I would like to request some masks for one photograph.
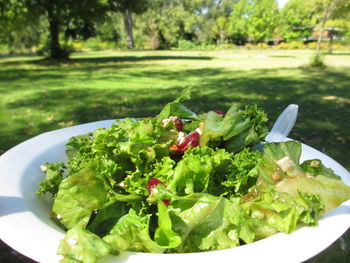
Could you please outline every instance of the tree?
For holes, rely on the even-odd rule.
[[[216,25],[212,28],[214,34],[217,35],[218,42],[221,44],[225,42],[227,40],[228,34],[228,18],[224,16],[219,16],[216,20]]]
[[[196,13],[200,14],[197,19],[196,28],[199,30],[196,30],[196,36],[199,42],[210,43],[214,42],[219,43],[227,42],[229,36],[228,32],[229,26],[229,17],[232,11],[234,6],[239,0],[206,0],[208,1],[203,1],[198,4]]]
[[[130,50],[131,49],[135,47],[133,35],[133,22],[132,13],[139,14],[140,14],[146,11],[149,6],[149,1],[147,0],[110,0],[110,5],[111,3],[112,10],[121,12],[123,15],[123,19],[126,33],[127,37],[127,46]]]
[[[23,10],[20,12],[12,12],[13,16],[12,21],[26,21],[27,24],[33,24],[43,17],[47,19],[48,23],[47,23],[49,34],[49,43],[50,57],[54,59],[59,59],[68,57],[68,52],[61,46],[60,39],[60,33],[68,28],[83,24],[91,24],[94,22],[102,20],[108,8],[106,1],[102,0],[91,1],[89,0],[82,0],[78,1],[72,0],[21,0],[13,1],[7,0],[4,2],[4,9],[9,10]]]
[[[252,42],[257,43],[261,42],[270,38],[272,38],[274,30],[278,27],[279,19],[279,12],[277,2],[274,0],[240,0],[234,7],[232,12],[230,16],[230,32],[234,38],[236,36],[247,36]]]
[[[289,0],[281,11],[281,24],[282,36],[285,40],[289,41],[294,40],[298,40],[303,38],[306,39],[311,36],[313,31],[315,22],[313,16],[315,12],[312,9],[312,5],[310,1],[300,0]]]
[[[149,10],[137,18],[139,28],[148,38],[152,48],[168,48],[177,45],[179,40],[187,40],[194,41],[195,33],[198,29],[197,24],[199,15],[199,6],[203,0],[192,1],[186,0],[170,0],[166,1],[160,0],[155,0],[150,3]]]
[[[314,8],[316,12],[316,13],[319,17],[320,24],[319,29],[318,39],[316,49],[316,57],[320,56],[321,43],[323,34],[326,24],[328,20],[335,17],[336,16],[345,16],[349,14],[350,10],[350,5],[349,1],[345,0],[314,0]],[[331,47],[329,50],[332,51]],[[331,40],[330,43],[332,43]]]
[[[137,21],[137,26],[145,33],[152,44],[152,48],[166,48],[178,45],[180,40],[190,41],[196,43],[202,43],[223,42],[227,41],[227,21],[233,7],[237,0],[155,0],[150,2],[148,10],[140,16],[136,17]]]
[[[350,9],[350,5],[349,1],[345,0],[315,0],[315,5],[316,15],[318,15],[320,21],[319,30],[316,49],[316,56],[320,56],[321,48],[321,44],[323,33],[325,29],[327,22],[331,19],[339,18],[349,16]],[[329,47],[328,49],[331,54],[332,51],[333,37],[332,32],[329,43]]]
[[[350,15],[350,1],[344,0],[312,0],[308,1],[300,0],[289,0],[282,11],[283,25],[282,24],[284,38],[288,40],[295,39],[299,39],[303,37],[308,38],[316,29],[318,32],[318,37],[317,42],[316,55],[319,56],[320,52],[321,43],[324,31],[326,27],[329,27],[329,52],[333,51],[332,50],[334,27],[338,27],[348,31],[350,27],[348,27]]]
[[[41,33],[41,26],[42,22],[39,18],[35,16],[31,16],[26,8],[22,2],[17,2],[9,0],[4,0],[0,2],[0,39],[1,43],[9,45],[11,49],[20,49],[24,47],[30,47],[39,43]]]
[[[211,8],[206,16],[206,18],[211,19],[215,22],[212,27],[211,29],[213,38],[217,43],[223,43],[228,41],[229,33],[229,18],[233,9],[234,9],[235,4],[239,1],[235,0],[222,0],[218,1],[214,1]]]

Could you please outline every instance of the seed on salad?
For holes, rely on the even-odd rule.
[[[279,174],[276,172],[272,174],[272,178],[274,181],[278,181],[282,179],[281,178],[280,174]]]
[[[47,167],[46,165],[41,165],[40,168],[42,172],[46,172],[48,168]]]

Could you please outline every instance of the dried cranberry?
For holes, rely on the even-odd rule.
[[[159,184],[160,184],[164,185],[165,184],[161,181],[155,178],[150,178],[148,182],[146,187],[149,194],[151,194],[153,188],[157,186]],[[162,200],[164,204],[168,206],[170,205],[170,201],[168,200]]]
[[[170,205],[170,201],[168,200],[162,200],[165,205],[168,206]]]
[[[149,194],[151,194],[151,190],[159,184],[163,184],[163,185],[165,184],[161,181],[155,178],[151,178],[151,180],[150,178],[147,184],[147,190]]]
[[[184,153],[190,146],[192,147],[196,147],[199,145],[199,141],[200,135],[197,131],[194,131],[184,138],[184,140],[176,145],[178,149],[178,151]]]
[[[177,130],[178,131],[183,131],[183,123],[181,119],[177,118],[173,121],[175,126]]]
[[[223,117],[225,117],[226,114],[223,112],[219,110],[213,110],[214,112],[222,116]]]

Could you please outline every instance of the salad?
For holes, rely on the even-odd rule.
[[[62,262],[94,262],[109,254],[117,255],[124,251],[135,251],[155,253],[182,253],[208,251],[229,248],[253,242],[279,232],[290,233],[303,225],[316,226],[318,218],[350,198],[350,190],[332,170],[324,166],[320,160],[308,160],[300,164],[301,143],[294,141],[264,144],[263,151],[258,150],[254,145],[263,142],[268,132],[266,113],[258,106],[233,104],[226,113],[216,110],[198,115],[183,105],[183,101],[190,98],[190,90],[184,90],[179,98],[167,104],[155,118],[127,119],[115,122],[109,129],[102,128],[90,133],[70,138],[66,146],[68,161],[64,163],[46,163],[41,166],[46,178],[39,184],[38,195],[51,194],[53,199],[52,218],[66,230],[66,235],[60,242],[58,253],[63,256]]]

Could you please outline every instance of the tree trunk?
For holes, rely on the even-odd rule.
[[[344,0],[336,0],[334,1],[330,1],[328,5],[325,8],[324,6],[324,11],[323,16],[321,22],[321,26],[318,38],[316,49],[316,56],[320,56],[320,52],[321,46],[322,37],[326,22],[331,17],[332,13],[336,7],[346,1]]]
[[[332,54],[333,50],[333,44],[334,36],[335,32],[334,32],[333,28],[332,28],[329,33],[329,39],[330,37],[328,48],[328,53],[331,54]]]
[[[127,36],[127,46],[129,49],[133,49],[134,47],[133,32],[132,30],[133,24],[131,12],[128,10],[127,9],[124,13],[124,24]]]
[[[58,59],[62,58],[62,51],[60,46],[59,37],[59,24],[57,20],[55,19],[49,21],[50,23],[50,57],[54,59]]]
[[[316,49],[316,56],[320,56],[321,45],[323,32],[324,30],[325,24],[327,20],[327,16],[324,16],[323,20],[322,18],[321,27],[319,32],[318,39]]]
[[[66,56],[61,48],[59,40],[59,20],[57,16],[54,11],[54,7],[50,4],[47,9],[49,25],[50,39],[50,58],[57,59],[61,59],[66,57]]]

